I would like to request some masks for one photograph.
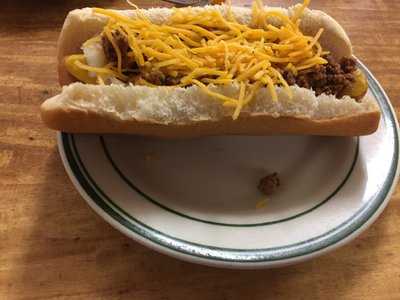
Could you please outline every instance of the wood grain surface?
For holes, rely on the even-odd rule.
[[[332,299],[400,299],[400,195],[397,190],[385,211],[372,227],[349,244],[331,253],[308,262],[280,269],[245,271],[216,269],[183,262],[161,255],[130,240],[112,228],[92,211],[73,187],[64,170],[57,152],[55,133],[42,125],[39,114],[39,106],[43,100],[58,92],[55,59],[57,37],[66,13],[73,8],[92,6],[127,8],[125,1],[31,1],[1,1],[0,18],[0,299],[47,299],[60,298],[83,299]],[[400,77],[400,0],[370,0],[358,1],[336,0],[314,0],[311,6],[325,10],[341,22],[352,39],[356,55],[367,64],[384,87],[395,107],[400,107]],[[136,1],[141,7],[158,6],[160,1]],[[268,3],[286,6],[294,1],[274,1]]]

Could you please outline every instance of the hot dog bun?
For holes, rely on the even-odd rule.
[[[237,120],[231,120],[232,108],[224,107],[195,86],[187,88],[132,86],[104,86],[74,83],[64,88],[62,93],[44,102],[41,108],[42,117],[47,126],[54,129],[70,132],[105,133],[125,133],[174,138],[229,134],[254,135],[287,134],[301,134],[347,136],[364,135],[374,132],[378,126],[380,115],[379,109],[374,99],[368,93],[359,103],[347,96],[337,100],[334,96],[323,95],[317,96],[310,90],[296,86],[290,86],[294,96],[291,101],[281,89],[277,86],[278,101],[273,101],[267,89],[261,89],[254,101],[244,108]],[[58,48],[59,72],[59,80],[61,85],[69,84],[76,80],[65,70],[63,61],[65,56],[79,52],[83,42],[101,31],[108,18],[93,14],[90,8],[71,11],[66,19],[60,36]],[[320,11],[305,9],[300,28],[306,34],[314,35],[322,26],[325,30],[320,42],[323,47],[337,57],[348,57],[352,55],[352,49],[350,41],[342,27],[331,17]],[[155,23],[163,23],[170,17],[172,10],[165,8],[156,8],[141,11]],[[251,16],[251,9],[242,7],[232,7],[233,12],[240,23],[249,23]],[[232,85],[212,88],[229,96],[238,92],[238,86]],[[218,9],[225,13],[226,6],[209,6],[195,9]],[[293,12],[293,8],[268,8],[276,9],[289,15]],[[132,18],[136,15],[136,11],[118,11]],[[279,19],[270,19],[279,26]]]

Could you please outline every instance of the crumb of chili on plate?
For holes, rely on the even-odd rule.
[[[260,179],[258,186],[259,191],[264,194],[266,195],[270,195],[274,193],[278,188],[280,185],[280,180],[277,172],[275,172],[273,173],[268,175]]]

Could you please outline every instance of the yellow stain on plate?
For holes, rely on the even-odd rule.
[[[263,198],[265,199],[262,199],[256,203],[256,209],[261,209],[265,207],[266,207],[268,200],[268,198]]]

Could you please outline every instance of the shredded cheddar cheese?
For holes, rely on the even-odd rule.
[[[123,71],[122,54],[114,35],[116,32],[125,37],[129,45],[127,57],[136,63],[138,67],[149,67],[161,72],[166,76],[180,79],[179,86],[197,85],[201,90],[218,100],[225,106],[233,108],[233,119],[237,119],[244,106],[249,104],[261,87],[266,87],[272,99],[277,102],[276,85],[282,86],[291,99],[292,93],[280,71],[289,70],[296,75],[299,71],[327,62],[322,56],[329,52],[324,51],[318,41],[323,32],[322,28],[313,36],[307,36],[302,33],[299,27],[303,13],[311,0],[306,0],[289,16],[278,10],[266,9],[261,0],[254,0],[252,8],[252,19],[249,25],[239,23],[234,15],[229,0],[225,16],[218,10],[209,9],[199,12],[191,8],[175,9],[167,23],[160,25],[151,22],[142,11],[136,8],[137,18],[130,18],[111,10],[94,8],[93,13],[108,17],[108,21],[101,34],[90,39],[86,43],[99,41],[101,36],[107,38],[115,51],[117,60],[115,64],[110,63],[100,68],[87,65],[83,55],[73,55],[65,59],[68,71],[80,80],[89,83],[99,82],[104,85],[104,76],[109,75],[129,83],[129,78]],[[228,97],[212,90],[210,85],[222,85],[237,83],[240,89],[237,97]],[[142,78],[134,83],[156,86]],[[87,71],[96,74],[97,80],[86,75]]]

